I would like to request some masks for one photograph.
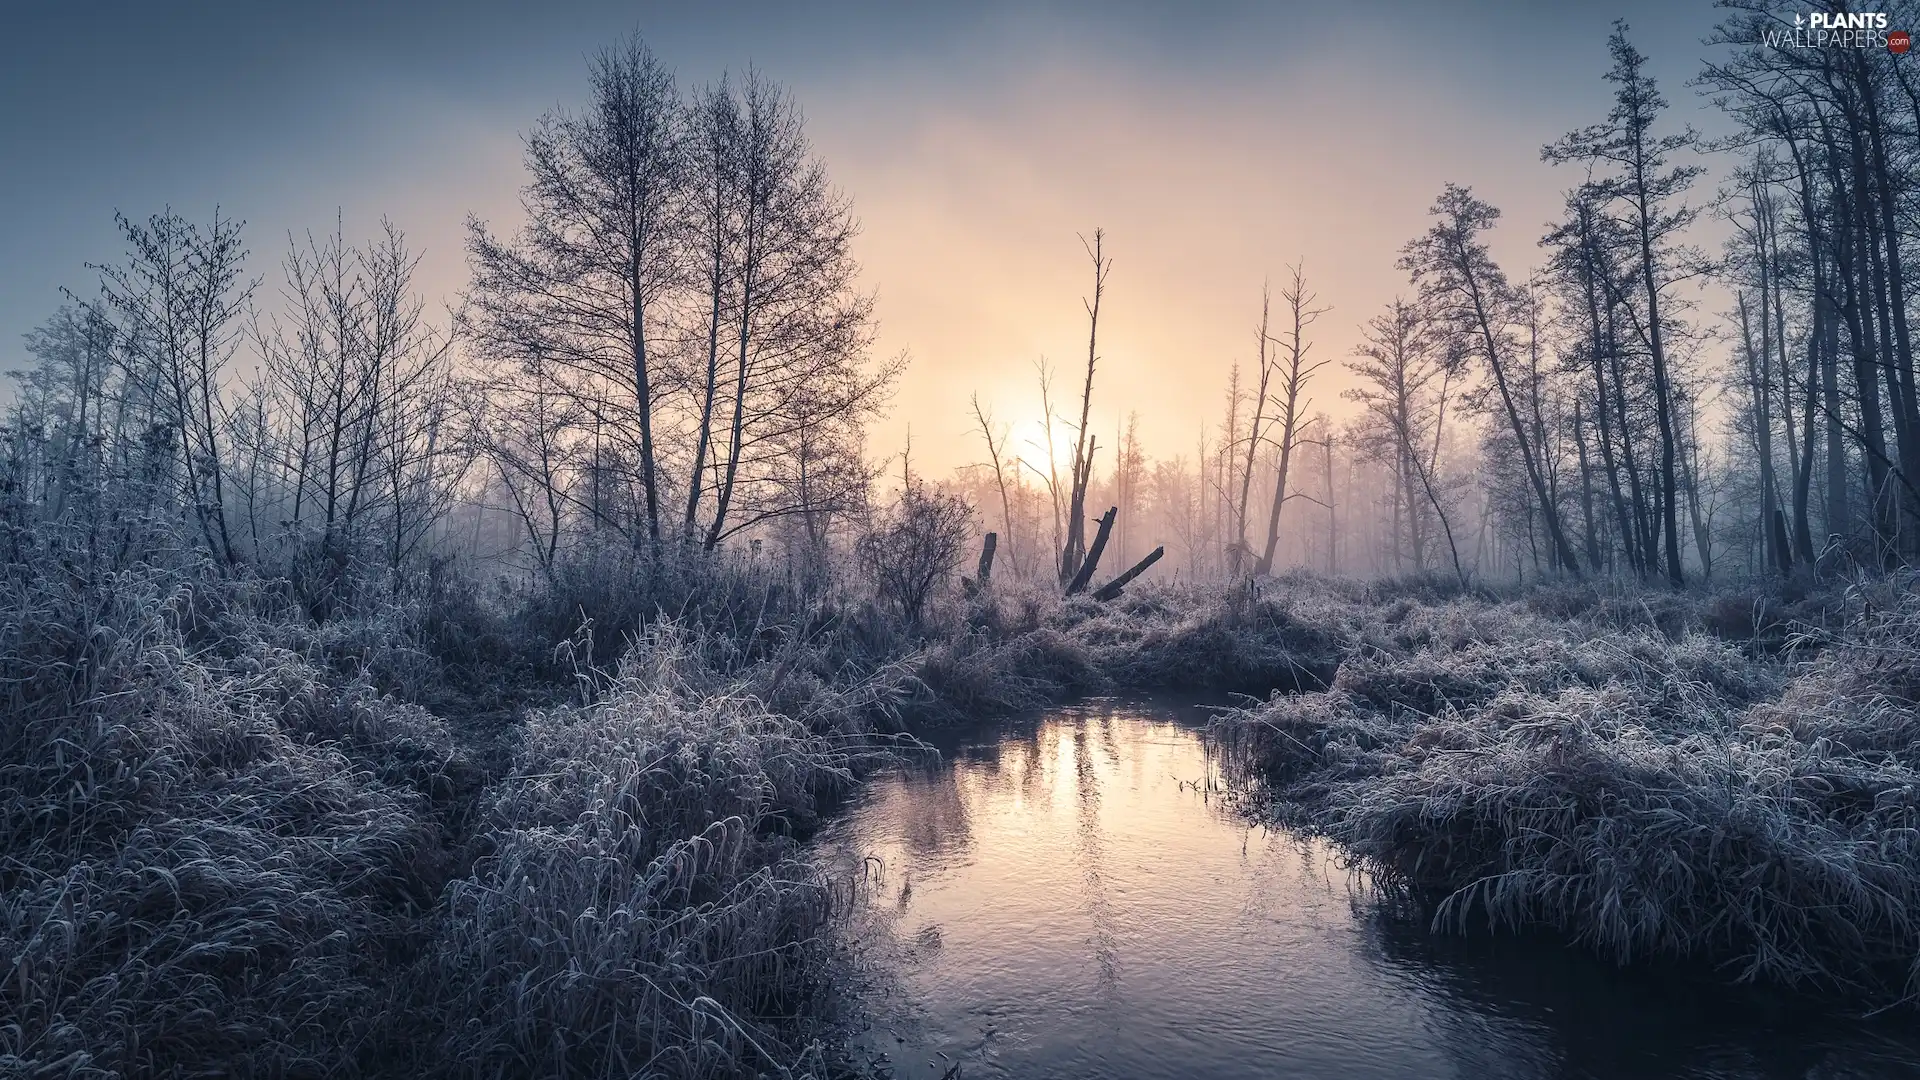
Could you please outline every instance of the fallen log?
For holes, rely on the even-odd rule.
[[[1143,573],[1164,555],[1164,546],[1156,548],[1132,567],[1117,577],[1108,582],[1095,592],[1094,597],[1097,601],[1109,601],[1118,597],[1126,585]]]

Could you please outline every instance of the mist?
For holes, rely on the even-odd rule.
[[[38,6],[0,15],[0,196],[12,209],[0,257],[0,1072],[75,1080],[143,1076],[815,1078],[1409,1076],[1875,1075],[1920,1069],[1912,975],[1920,966],[1920,382],[1910,268],[1920,230],[1920,9],[1807,11],[1742,0],[1719,5],[1316,5],[639,8],[624,5]]]

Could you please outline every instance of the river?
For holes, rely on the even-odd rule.
[[[898,1077],[1021,1078],[1304,1077],[1608,1078],[1828,1078],[1920,1075],[1920,1037],[1906,1021],[1867,1021],[1831,1012],[1804,998],[1728,987],[1695,970],[1624,969],[1541,938],[1434,936],[1419,919],[1390,911],[1325,845],[1250,825],[1221,794],[1198,706],[1099,702],[942,735],[940,760],[883,775],[821,835],[818,850],[846,876],[863,879],[871,1053]]]

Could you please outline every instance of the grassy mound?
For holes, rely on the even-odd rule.
[[[1547,927],[1623,962],[1655,956],[1691,957],[1725,965],[1735,976],[1844,991],[1883,1001],[1910,999],[1920,984],[1920,717],[1920,599],[1908,595],[1830,638],[1811,661],[1783,670],[1710,635],[1657,633],[1494,605],[1418,615],[1428,626],[1481,629],[1418,635],[1347,660],[1327,691],[1274,700],[1221,717],[1218,730],[1248,789],[1280,816],[1338,841],[1387,881],[1431,902],[1436,926]]]
[[[238,1073],[299,1073],[332,1070],[372,1029],[383,970],[415,944],[447,864],[430,797],[455,757],[438,721],[326,681],[291,653],[230,664],[190,645],[182,628],[194,623],[194,592],[166,574],[127,572],[91,583],[11,576],[0,587],[0,792],[0,950],[8,975],[0,985],[0,1072],[40,1076],[152,1075],[214,1063]]]
[[[1358,642],[1366,605],[1338,593],[1337,588],[1305,576],[1268,583],[1260,596],[1242,586],[1141,584],[1110,604],[1083,597],[1061,599],[1051,588],[1001,583],[971,600],[960,622],[918,644],[912,667],[925,692],[918,718],[931,721],[1013,712],[1096,692],[1179,689],[1253,693],[1323,687]]]
[[[865,727],[894,703],[904,674],[895,664],[841,673],[824,642],[789,623],[739,637],[668,620],[629,636],[626,655],[612,674],[592,665],[590,639],[557,652],[575,671],[576,704],[531,710],[502,777],[492,780],[468,758],[471,735],[375,686],[398,672],[441,678],[394,614],[318,626],[275,621],[250,586],[149,568],[83,584],[46,574],[0,578],[0,971],[0,1074],[85,1077],[217,1073],[249,1075],[730,1075],[823,1072],[837,907],[829,883],[799,856],[798,841],[885,747]]]
[[[435,991],[423,1011],[442,1020],[436,1056],[452,1075],[627,1075],[732,1076],[758,1072],[803,1074],[822,1065],[822,1044],[799,1018],[824,1016],[834,907],[830,886],[799,854],[791,833],[814,817],[818,801],[851,785],[865,744],[857,738],[815,730],[805,719],[770,711],[745,678],[718,686],[687,631],[657,623],[588,706],[545,710],[530,717],[520,757],[491,800],[486,855],[470,878],[453,884],[424,984]]]

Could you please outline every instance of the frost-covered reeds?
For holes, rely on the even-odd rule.
[[[1139,584],[1111,604],[1084,597],[1062,599],[1049,589],[1002,584],[970,601],[963,617],[921,647],[916,672],[930,690],[935,717],[1016,711],[1089,693],[1156,690],[1261,692],[1322,686],[1356,642],[1367,611],[1366,597],[1345,595],[1350,589],[1302,577],[1264,583],[1258,594],[1243,584]]]
[[[844,893],[803,855],[803,839],[911,725],[1124,689],[1286,690],[1221,722],[1251,785],[1280,814],[1339,840],[1389,880],[1434,900],[1443,925],[1548,925],[1621,957],[1697,954],[1749,975],[1904,995],[1920,944],[1916,823],[1920,610],[1901,590],[1875,585],[1871,614],[1815,641],[1791,669],[1708,633],[1710,604],[1562,591],[1499,599],[1416,582],[1368,585],[1290,578],[1251,587],[1140,585],[1112,604],[1001,582],[909,626],[848,595],[807,596],[753,567],[685,566],[657,573],[608,552],[529,592],[477,599],[466,582],[314,620],[288,610],[276,584],[157,558],[93,571],[34,553],[0,569],[0,1073],[64,1078],[183,1074],[390,1076],[833,1075]]]
[[[1524,605],[1458,600],[1407,610],[1400,630],[1379,626],[1324,691],[1279,698],[1222,716],[1217,730],[1252,791],[1275,815],[1338,841],[1383,881],[1425,899],[1442,929],[1546,927],[1620,961],[1683,956],[1721,964],[1734,976],[1855,993],[1880,1003],[1913,998],[1920,980],[1920,600],[1904,595],[1821,639],[1811,658],[1784,667],[1714,637],[1543,615]]]
[[[733,629],[660,618],[627,634],[625,658],[608,674],[563,642],[559,652],[578,677],[549,691],[574,703],[527,710],[500,776],[488,777],[470,760],[471,733],[376,688],[380,675],[432,668],[398,614],[316,626],[277,622],[249,583],[147,566],[88,581],[33,566],[0,572],[0,1074],[54,1077],[176,1075],[363,1076],[820,1074],[837,910],[829,883],[799,855],[798,839],[887,745],[865,726],[892,706],[905,670],[888,662],[839,673],[821,636],[789,621]]]
[[[831,886],[800,854],[791,834],[815,817],[817,802],[851,786],[869,745],[864,738],[769,710],[764,694],[769,673],[722,677],[698,657],[699,638],[675,624],[655,624],[588,704],[540,711],[529,718],[521,753],[489,802],[487,848],[471,877],[452,884],[425,983],[434,988],[428,1011],[444,1019],[438,1056],[462,1076],[797,1075],[822,1067],[822,1047],[803,1019],[826,1015],[835,908]]]
[[[446,861],[431,803],[459,768],[443,725],[430,716],[325,678],[294,654],[263,649],[230,661],[188,638],[197,607],[194,587],[178,576],[143,567],[89,580],[58,575],[0,574],[0,990],[0,1074],[42,1076],[163,1075],[217,1064],[235,1074],[284,1074],[352,1067],[354,1052],[376,1026],[382,971],[419,941],[421,919],[435,902]]]

